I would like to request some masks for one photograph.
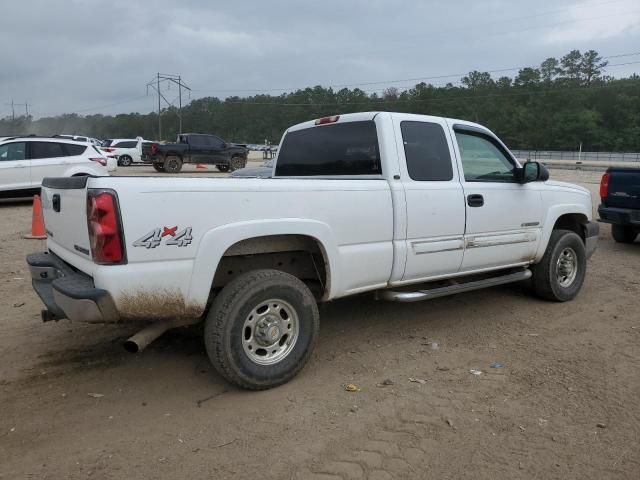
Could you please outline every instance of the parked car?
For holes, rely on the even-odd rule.
[[[54,135],[55,138],[62,138],[76,141],[89,143],[95,146],[101,147],[102,141],[94,138],[85,136],[78,135],[62,134]]]
[[[145,318],[156,321],[126,342],[128,350],[137,351],[171,327],[204,321],[204,344],[215,367],[228,381],[248,389],[264,389],[285,383],[298,373],[310,357],[319,334],[318,303],[370,291],[383,300],[411,302],[529,279],[537,296],[560,303],[577,297],[585,278],[588,258],[596,248],[599,225],[593,222],[590,191],[576,185],[548,180],[549,173],[539,162],[520,163],[490,130],[470,122],[429,116],[384,112],[366,112],[323,118],[293,126],[285,132],[271,179],[179,178],[132,177],[45,179],[43,193],[48,252],[28,256],[34,288],[46,306],[43,320],[69,318],[75,321],[114,322]],[[55,199],[60,208],[50,208]]]
[[[214,164],[218,170],[222,172],[233,171],[245,167],[249,150],[243,145],[229,143],[214,135],[200,134],[178,134],[177,143],[170,144],[154,143],[142,145],[142,157],[143,161],[151,162],[156,171],[170,173],[177,173],[182,169],[182,165],[187,163]]]
[[[10,197],[29,196],[39,192],[43,177],[64,177],[93,175],[98,176],[108,176],[107,160],[101,153],[92,146],[86,143],[58,138],[30,137],[10,137],[0,141],[0,197]]]
[[[265,162],[260,166],[256,167],[248,167],[242,168],[238,170],[233,171],[230,176],[234,178],[268,178],[272,176],[273,168],[275,163],[275,159],[271,158]]]
[[[601,203],[598,209],[599,221],[611,224],[613,238],[616,242],[625,243],[633,243],[640,232],[640,169],[628,168],[609,167],[601,179],[600,190]]]
[[[119,166],[129,166],[135,163],[142,163],[142,147],[144,143],[152,143],[145,140],[141,137],[137,137],[136,139],[113,139],[107,140],[108,144],[100,147],[100,149],[108,155],[116,158]]]

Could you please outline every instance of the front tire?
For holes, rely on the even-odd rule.
[[[166,173],[178,173],[181,171],[183,163],[181,158],[177,156],[166,156],[163,166]]]
[[[615,241],[619,243],[633,243],[638,234],[638,232],[631,227],[627,226],[617,225],[612,225],[612,235]]]
[[[246,165],[246,160],[239,156],[233,156],[231,160],[230,164],[228,168],[233,172],[234,171],[245,167]]]
[[[533,284],[535,292],[541,298],[553,301],[563,302],[571,300],[579,293],[585,278],[586,270],[586,259],[585,246],[581,237],[572,231],[564,230],[553,230],[544,255],[541,261],[532,267],[533,277]]]
[[[255,270],[238,276],[224,287],[216,297],[206,318],[204,337],[207,353],[217,371],[231,383],[246,389],[259,390],[271,388],[287,382],[301,370],[308,360],[316,342],[319,330],[319,315],[316,302],[309,288],[297,278],[287,273],[275,270]]]

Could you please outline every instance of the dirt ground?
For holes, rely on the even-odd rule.
[[[308,366],[291,383],[266,392],[244,392],[225,383],[210,366],[196,327],[169,332],[139,355],[125,353],[122,343],[135,327],[40,322],[41,303],[32,290],[24,258],[27,253],[44,249],[44,242],[21,239],[30,226],[30,203],[0,203],[0,432],[0,479],[201,479],[349,479],[353,478],[500,479],[638,479],[640,468],[640,243],[625,246],[612,242],[609,226],[603,225],[598,251],[590,261],[585,287],[575,301],[563,304],[547,303],[531,296],[527,285],[509,285],[416,304],[380,303],[365,295],[321,305],[321,337]],[[553,170],[552,178],[575,181],[591,188],[596,202],[599,173]],[[151,167],[134,167],[124,173],[150,173]],[[357,384],[359,392],[344,391],[347,383]]]

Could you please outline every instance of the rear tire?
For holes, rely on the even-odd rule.
[[[163,166],[166,173],[178,173],[181,171],[183,163],[181,158],[177,156],[166,156]]]
[[[633,243],[638,234],[638,233],[633,227],[618,225],[612,225],[612,235],[615,241],[621,243]]]
[[[585,246],[581,237],[572,231],[564,230],[553,230],[544,255],[541,261],[532,267],[533,277],[532,279],[535,293],[543,299],[560,302],[572,300],[579,292],[585,279],[586,269],[586,259]]]
[[[259,390],[271,388],[287,382],[301,370],[308,360],[317,340],[319,329],[319,313],[313,294],[303,282],[290,274],[276,270],[265,269],[250,271],[235,278],[217,295],[206,318],[204,339],[207,352],[216,370],[231,383],[246,389]]]
[[[159,172],[164,172],[164,166],[162,164],[154,163],[153,166],[154,169]]]
[[[221,172],[225,173],[229,171],[229,165],[216,165],[216,168]]]
[[[118,162],[119,165],[125,167],[127,167],[131,165],[132,163],[132,159],[131,157],[127,155],[122,155],[124,156],[119,157]]]

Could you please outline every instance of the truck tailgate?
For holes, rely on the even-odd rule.
[[[50,249],[80,269],[80,264],[91,260],[91,253],[87,221],[87,183],[90,177],[81,176],[65,178],[44,178],[41,193],[45,226],[48,238],[47,243]],[[72,261],[73,257],[78,257],[79,262]]]
[[[640,209],[640,170],[631,168],[610,168],[608,172],[610,176],[609,181],[608,195],[603,201],[604,206],[611,207],[633,209]]]

